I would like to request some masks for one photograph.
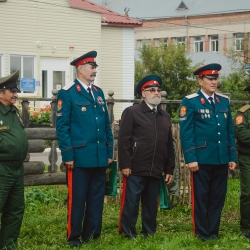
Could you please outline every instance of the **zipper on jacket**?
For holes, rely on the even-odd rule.
[[[131,158],[132,159],[135,155],[137,148],[137,143],[135,141],[133,148],[133,154]]]
[[[152,172],[154,161],[156,148],[157,134],[156,124],[156,120],[157,112],[155,114],[155,143],[153,156],[151,169],[150,172],[150,177]]]

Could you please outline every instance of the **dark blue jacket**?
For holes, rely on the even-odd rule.
[[[58,102],[56,122],[56,128],[59,146],[62,156],[63,162],[74,161],[74,166],[87,168],[98,167],[106,167],[108,164],[108,158],[113,158],[113,140],[107,108],[103,92],[99,87],[93,85],[92,90],[95,98],[95,102],[89,94],[76,79],[75,82],[71,82],[58,92]]]

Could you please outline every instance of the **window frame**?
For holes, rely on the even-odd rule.
[[[24,71],[23,64],[23,59],[24,57],[28,57],[33,58],[33,68],[34,66],[33,79],[34,77],[36,83],[37,79],[37,56],[33,54],[24,54],[10,53],[9,58],[9,70],[10,74],[14,72],[11,72],[11,57],[21,57],[21,69],[19,75],[19,81],[20,83],[20,79],[23,78],[23,69]],[[34,96],[38,95],[38,90],[36,85],[34,92],[27,93],[20,90],[21,92],[20,91],[19,95],[26,96]]]
[[[203,52],[204,50],[204,41],[203,36],[195,36],[194,39],[194,51],[197,52]],[[196,48],[198,45],[199,50],[196,50]],[[198,38],[200,38],[200,40],[195,40]],[[202,45],[202,50],[200,50],[201,48]]]
[[[219,35],[210,35],[210,51],[214,52],[218,52],[219,50]],[[217,38],[211,38],[214,37],[217,36]],[[213,47],[215,47],[215,50],[213,50]]]
[[[234,35],[235,47],[235,51],[244,51],[244,33],[235,33]],[[237,49],[237,44],[239,40],[240,49]],[[241,37],[237,37],[237,35],[241,35]]]

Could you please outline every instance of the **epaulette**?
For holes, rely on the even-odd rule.
[[[76,82],[70,82],[66,84],[63,88],[65,90],[69,90],[75,83]]]
[[[184,96],[188,99],[191,99],[195,97],[196,97],[200,96],[196,93],[192,93],[194,94],[191,94],[187,96]]]
[[[229,97],[220,93],[218,93],[216,92],[215,94],[222,97],[229,99]]]
[[[239,109],[239,111],[244,113],[245,112],[249,109],[250,109],[250,105],[246,104],[248,105],[245,105]]]
[[[99,88],[102,92],[102,89],[98,86],[92,84],[93,89],[94,89],[97,93]]]

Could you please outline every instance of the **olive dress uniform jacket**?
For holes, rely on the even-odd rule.
[[[113,154],[113,138],[110,126],[110,122],[104,96],[103,91],[98,87],[92,84],[92,90],[95,100],[90,96],[77,79],[73,82],[69,83],[62,89],[58,93],[58,104],[56,118],[56,130],[58,139],[59,147],[61,151],[63,162],[74,161],[74,166],[77,167],[91,168],[96,167],[107,167],[108,163],[108,158],[112,158]]]
[[[26,134],[18,109],[14,106],[8,107],[0,102],[0,159],[2,163],[6,163],[10,167],[12,164],[17,165],[23,162],[26,157],[28,148],[28,142]]]
[[[235,119],[235,133],[237,141],[237,148],[239,153],[242,154],[246,155],[250,155],[250,105],[245,105],[239,109],[236,114]]]
[[[173,175],[173,170],[175,166],[175,159],[172,134],[170,117],[168,113],[164,111],[158,106],[157,114],[153,113],[146,103],[143,101],[142,103],[134,105],[125,109],[122,115],[119,132],[118,141],[118,151],[119,165],[120,169],[130,168],[133,175],[146,176],[150,176],[158,178],[161,178],[163,172]]]
[[[179,111],[180,129],[181,144],[186,163],[197,162],[200,164],[219,165],[237,161],[233,122],[232,120],[229,101],[227,96],[217,93],[214,94],[215,104],[215,110],[212,106],[200,91],[185,97],[182,101]]]

